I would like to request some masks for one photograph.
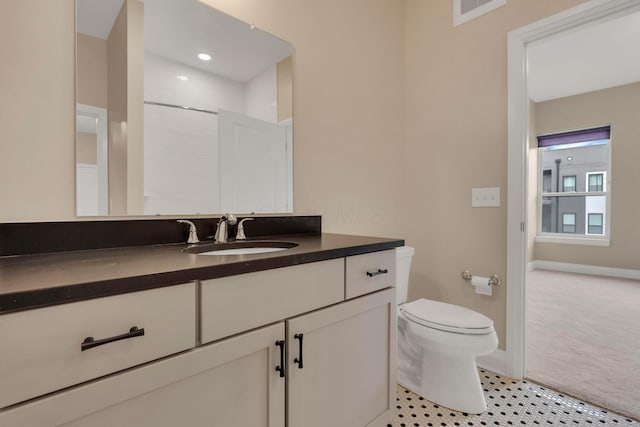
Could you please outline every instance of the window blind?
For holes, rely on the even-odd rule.
[[[547,135],[538,136],[538,147],[546,147],[556,145],[568,144],[600,140],[606,139],[610,139],[610,126],[602,126],[602,127],[573,131]]]

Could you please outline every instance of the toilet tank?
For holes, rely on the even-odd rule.
[[[396,248],[396,297],[397,305],[406,302],[408,290],[411,261],[415,251],[413,247],[405,246]]]

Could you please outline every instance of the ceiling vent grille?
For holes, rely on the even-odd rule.
[[[502,6],[506,5],[507,0],[453,0],[454,6],[454,27],[494,10]]]

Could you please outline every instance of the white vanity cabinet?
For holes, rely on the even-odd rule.
[[[0,426],[5,427],[173,427],[248,426],[284,427],[285,412],[285,382],[273,368],[280,360],[279,350],[273,343],[284,339],[284,323],[273,325],[178,355],[22,405],[0,414]]]
[[[0,408],[166,356],[194,347],[196,338],[195,311],[195,283],[178,285],[83,301],[26,311],[0,316]],[[5,426],[0,415],[0,426]],[[91,339],[93,343],[84,343]]]
[[[395,416],[396,399],[395,360],[395,333],[396,329],[395,296],[393,289],[382,291],[289,320],[287,338],[289,360],[288,385],[288,426],[323,427],[386,426]]]
[[[344,301],[344,258],[323,261],[202,281],[201,286],[201,341],[206,343],[267,324],[283,320],[296,315]]]
[[[188,336],[187,348],[182,338],[167,336],[167,340],[180,344],[173,353],[155,354],[146,360],[135,359],[138,366],[97,378],[115,370],[112,366],[131,367],[132,363],[114,365],[112,360],[127,359],[127,340],[103,347],[111,352],[105,362],[109,367],[93,377],[80,376],[72,381],[96,379],[40,397],[43,392],[56,391],[52,388],[22,391],[4,402],[21,399],[22,403],[0,409],[0,427],[209,427],[213,426],[308,427],[320,426],[345,427],[384,426],[395,417],[395,342],[396,322],[395,293],[392,288],[395,268],[395,252],[391,250],[354,257],[340,258],[207,280],[200,282],[59,306],[50,309],[64,310],[76,304],[98,303],[109,298],[126,299],[149,292],[176,289],[184,290],[180,316],[171,316],[170,320],[190,327],[177,327]],[[159,304],[155,315],[162,317],[172,304]],[[44,308],[15,314],[38,316]],[[0,380],[7,376],[0,359]],[[54,361],[52,366],[65,366],[65,361]],[[121,313],[112,307],[112,316],[118,318]],[[71,369],[77,358],[68,358]],[[158,304],[158,298],[146,304]],[[62,387],[74,383],[62,382]]]

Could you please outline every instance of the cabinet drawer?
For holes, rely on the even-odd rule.
[[[344,258],[336,259],[293,266],[203,281],[201,300],[201,339],[203,343],[209,342],[319,308],[333,304],[344,300]]]
[[[0,427],[187,427],[238,426],[285,427],[285,378],[281,378],[275,368],[280,362],[280,352],[275,342],[284,339],[284,323],[279,323],[142,366],[16,406],[0,412]]]
[[[389,287],[395,286],[396,268],[396,261],[395,250],[383,251],[347,257],[346,262],[346,298],[348,299]]]
[[[0,363],[0,408],[72,385],[190,348],[195,345],[195,283],[186,284],[90,300],[0,316],[0,341],[2,348]],[[86,337],[93,337],[95,341],[128,333],[133,326],[144,330],[144,335],[118,340],[82,351],[81,346]]]

